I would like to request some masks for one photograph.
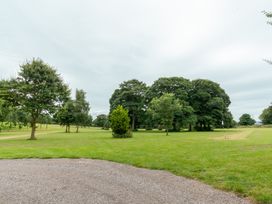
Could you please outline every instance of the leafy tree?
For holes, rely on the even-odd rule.
[[[195,121],[194,119],[195,117],[193,113],[194,111],[192,107],[187,103],[189,100],[189,94],[192,87],[191,81],[182,77],[164,77],[157,79],[149,89],[146,95],[147,99],[149,102],[154,98],[158,98],[164,94],[166,93],[170,93],[174,94],[175,98],[180,99],[178,100],[183,101],[183,112],[182,110],[178,113],[175,114],[173,122],[173,131],[179,131],[181,126],[182,126],[190,121],[193,125]]]
[[[262,122],[264,125],[268,124],[272,124],[272,106],[271,104],[268,108],[264,109],[262,113],[259,118],[260,118]]]
[[[250,114],[245,113],[245,114],[242,115],[239,119],[239,125],[248,126],[254,125],[256,122],[255,120],[251,118]]]
[[[93,125],[97,127],[102,127],[102,128],[106,127],[109,122],[108,116],[105,114],[100,114],[100,116],[99,114],[93,122]]]
[[[66,102],[64,106],[60,109],[59,110],[56,115],[56,119],[59,124],[66,127],[65,133],[70,133],[70,127],[74,122],[75,121],[74,112],[75,107],[74,106],[74,102],[71,100],[70,100]]]
[[[198,79],[191,82],[193,86],[190,92],[190,103],[194,110],[197,116],[196,129],[202,131],[208,131],[212,130],[212,127],[222,127],[226,118],[226,114],[229,112],[228,108],[231,103],[229,97],[225,92],[220,86],[220,85],[216,83],[209,80]]]
[[[131,127],[133,131],[134,130],[136,125],[136,122],[140,120],[140,116],[141,116],[145,108],[145,96],[147,89],[147,88],[146,84],[135,79],[131,79],[133,80],[126,81],[121,84],[120,85],[119,89],[116,89],[110,99],[110,112],[120,105],[121,105],[126,109],[129,111],[129,115],[131,123]]]
[[[191,80],[186,79],[182,77],[162,77],[164,78],[160,78],[154,82],[152,86],[149,89],[147,93],[147,97],[148,101],[151,101],[152,99],[157,97],[158,98],[164,94],[167,93],[172,93],[177,99],[185,101],[188,101],[189,97],[189,92],[191,89],[192,85],[190,81]]]
[[[79,126],[86,126],[88,122],[89,118],[89,111],[90,109],[89,104],[86,100],[86,93],[82,90],[76,90],[76,97],[74,103],[74,123],[76,126],[76,131],[78,134],[79,130]]]
[[[225,112],[223,116],[223,127],[226,128],[232,128],[237,126],[237,122],[235,121],[234,120],[232,115],[230,111],[226,112]]]
[[[179,131],[181,127],[188,127],[188,130],[191,131],[192,131],[192,126],[196,124],[197,118],[194,112],[194,109],[187,103],[189,102],[181,101],[180,100],[181,105],[181,109],[179,111],[175,113],[174,118],[174,131]]]
[[[17,80],[12,80],[13,87],[9,90],[9,94],[14,101],[16,105],[30,115],[30,121],[32,129],[30,139],[32,140],[36,139],[35,134],[36,128],[36,124],[39,117],[42,113],[53,113],[68,99],[70,92],[67,85],[63,81],[55,69],[50,66],[39,59],[34,59],[20,66],[21,68],[18,74]]]
[[[132,137],[132,135],[129,130],[129,125],[130,119],[128,115],[128,110],[124,109],[120,104],[116,109],[113,110],[110,116],[110,120],[111,126],[113,133],[113,137],[118,138],[125,138]]]
[[[166,135],[168,135],[168,132],[172,127],[175,114],[176,113],[180,111],[182,107],[179,100],[175,98],[174,94],[170,93],[165,93],[167,94],[163,94],[161,97],[152,99],[149,106],[149,111],[153,116],[155,118],[159,119],[159,120],[166,130]]]

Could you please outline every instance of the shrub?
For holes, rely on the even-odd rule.
[[[110,122],[113,133],[113,137],[116,138],[128,138],[133,136],[129,130],[129,124],[130,120],[128,115],[128,111],[121,106],[120,105],[114,110],[113,110],[110,116]]]

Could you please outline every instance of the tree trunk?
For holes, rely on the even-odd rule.
[[[31,132],[31,138],[30,136],[29,140],[34,140],[38,139],[35,137],[36,127],[36,119],[33,119],[33,120],[31,124],[32,128],[31,126],[32,129]]]
[[[76,133],[80,132],[79,131],[79,126],[77,126],[76,129]]]
[[[65,133],[68,133],[68,125],[66,125]]]
[[[133,114],[132,119],[132,131],[134,131],[135,127],[135,116]]]
[[[193,125],[189,124],[189,132],[193,131],[192,130],[192,126]]]
[[[166,136],[168,136],[168,127],[166,130]]]

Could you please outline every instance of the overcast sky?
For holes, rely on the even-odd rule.
[[[230,96],[232,103],[230,109],[237,120],[242,113],[249,113],[257,119],[263,108],[267,107],[272,101],[272,65],[268,65],[261,59],[272,58],[272,26],[266,25],[266,19],[262,13],[263,10],[272,10],[272,0],[266,0],[185,0],[23,0],[10,0],[0,2],[0,78],[7,78],[16,76],[19,69],[19,65],[34,57],[38,57],[56,68],[73,90],[77,88],[84,89],[91,104],[93,114],[108,113],[109,99],[112,93],[118,86],[123,81],[135,78],[145,82],[149,85],[159,77],[172,76],[180,76],[191,79],[203,78],[219,82]]]

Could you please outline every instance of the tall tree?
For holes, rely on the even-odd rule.
[[[158,119],[164,127],[166,130],[166,135],[168,135],[168,132],[172,127],[175,114],[176,113],[180,111],[181,107],[180,101],[179,100],[175,98],[174,94],[170,93],[171,94],[168,93],[164,94],[161,97],[152,99],[151,103],[150,101],[149,110],[148,110],[153,116],[153,117]]]
[[[220,86],[220,85],[212,81],[208,80],[199,79],[192,81],[193,86],[190,95],[190,105],[194,108],[197,118],[196,129],[201,131],[205,131],[210,130],[214,127],[222,127],[224,123],[225,115],[229,111],[228,108],[231,103],[229,97],[225,92]]]
[[[256,122],[251,116],[251,115],[246,113],[242,115],[239,119],[239,125],[248,126],[254,125]]]
[[[260,118],[262,122],[264,125],[268,124],[272,124],[272,106],[271,104],[268,108],[264,109],[262,113],[259,118]]]
[[[147,88],[146,84],[142,82],[135,79],[131,79],[133,80],[126,81],[121,84],[120,85],[119,89],[116,89],[110,99],[110,112],[115,109],[118,105],[122,105],[124,108],[128,110],[131,123],[131,127],[133,131],[135,128],[136,121],[139,120],[141,115],[145,108],[145,96],[147,89]]]
[[[89,104],[86,99],[86,93],[82,90],[76,90],[76,95],[74,103],[74,123],[76,126],[76,130],[77,134],[79,131],[79,127],[82,126],[86,126],[89,120],[89,113],[90,109]]]
[[[34,59],[20,66],[20,70],[18,74],[17,80],[13,80],[13,87],[9,91],[9,93],[16,102],[16,105],[23,109],[25,112],[29,113],[32,130],[30,139],[32,140],[36,139],[35,135],[36,129],[36,124],[39,117],[42,113],[53,113],[69,98],[70,92],[67,85],[65,84],[60,76],[54,68],[49,65],[45,63],[40,59]]]

